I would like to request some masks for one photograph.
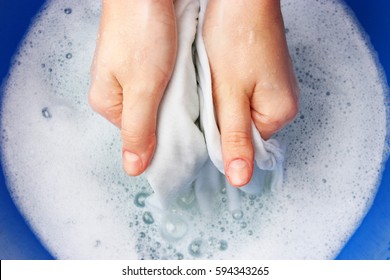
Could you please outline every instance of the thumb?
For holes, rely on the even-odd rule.
[[[251,133],[251,123],[250,106],[248,98],[245,94],[238,92],[222,92],[219,87],[218,92],[215,92],[214,97],[218,123],[221,135],[222,152],[224,164],[225,173],[230,184],[238,187],[248,184],[251,178],[253,171],[253,147]]]
[[[156,145],[156,124],[158,107],[161,99],[162,93],[145,89],[133,89],[124,89],[123,96],[123,104],[121,126],[123,166],[127,174],[134,176],[140,175],[145,170],[149,164],[153,155]]]

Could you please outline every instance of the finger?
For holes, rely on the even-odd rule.
[[[157,113],[162,94],[162,87],[156,88],[148,86],[138,87],[124,88],[123,97],[123,105],[121,127],[123,158],[123,165],[126,172],[130,175],[135,176],[141,174],[148,166],[154,153],[156,145],[156,127]]]
[[[222,152],[226,177],[231,185],[239,187],[247,184],[251,179],[253,171],[253,147],[251,135],[251,124],[250,105],[248,97],[244,94],[226,87],[225,89],[219,88],[214,95],[214,100],[219,128],[221,135]]]

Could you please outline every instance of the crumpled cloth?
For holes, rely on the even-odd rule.
[[[255,152],[255,165],[253,177],[247,185],[240,188],[236,188],[229,185],[224,176],[224,167],[222,158],[221,139],[217,125],[213,106],[211,77],[208,59],[202,35],[203,22],[208,0],[176,0],[175,5],[175,12],[177,20],[178,46],[176,63],[172,76],[160,105],[157,126],[157,145],[155,153],[150,165],[145,173],[146,177],[154,191],[153,195],[148,198],[148,203],[153,208],[162,210],[167,209],[181,196],[185,195],[193,188],[199,208],[204,212],[210,211],[215,192],[225,186],[229,201],[229,209],[232,211],[240,208],[240,190],[251,194],[260,194],[265,186],[273,189],[281,186],[283,179],[283,172],[284,150],[278,140],[272,139],[264,141],[252,123],[252,134]]]

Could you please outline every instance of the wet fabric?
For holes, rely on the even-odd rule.
[[[210,70],[208,59],[202,36],[202,30],[207,0],[182,0],[175,2],[175,11],[177,19],[178,41],[178,49],[176,63],[172,77],[162,100],[158,117],[157,140],[156,152],[150,165],[146,172],[147,178],[153,189],[155,194],[149,199],[156,208],[166,209],[179,197],[194,188],[198,204],[202,211],[209,211],[212,203],[213,193],[226,186],[229,199],[229,209],[234,210],[240,208],[240,190],[254,195],[261,193],[265,187],[271,189],[281,186],[283,179],[283,170],[284,150],[278,140],[272,139],[264,141],[252,123],[252,133],[255,155],[254,173],[250,182],[244,187],[236,188],[229,185],[224,176],[224,167],[222,158],[221,139],[216,121],[212,96],[212,88]]]

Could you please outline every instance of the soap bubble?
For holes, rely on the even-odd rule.
[[[219,250],[224,251],[228,248],[228,244],[226,240],[221,240],[218,242],[218,246]]]
[[[239,209],[234,210],[232,211],[232,215],[233,219],[238,220],[240,220],[243,216],[243,212]]]
[[[64,11],[65,14],[71,14],[72,13],[72,9],[70,8],[65,8]]]
[[[161,224],[161,228],[160,228],[162,236],[167,239],[170,240],[178,240],[182,238],[186,235],[188,230],[188,226],[186,222],[180,217],[176,215],[169,215],[163,219],[163,221]]]
[[[205,245],[203,240],[199,238],[197,238],[190,243],[188,247],[188,252],[194,257],[199,257],[203,255],[204,253]]]
[[[147,212],[144,212],[143,217],[142,217],[145,224],[150,224],[154,223],[154,219],[152,215],[149,211],[145,211]]]
[[[145,207],[145,200],[149,195],[148,193],[144,192],[140,192],[136,194],[134,200],[134,204],[138,207]]]
[[[245,222],[241,222],[240,224],[240,228],[243,229],[247,227],[247,223]]]
[[[209,246],[212,247],[214,247],[216,245],[217,241],[218,240],[214,237],[209,237],[208,241],[207,241]]]
[[[192,187],[191,190],[184,196],[180,197],[177,201],[178,205],[185,209],[191,208],[191,207],[195,205],[195,193]]]
[[[183,260],[184,258],[184,257],[182,253],[176,253],[175,256],[176,259],[179,260]]]
[[[52,114],[50,112],[48,107],[44,107],[41,112],[42,112],[43,117],[47,119],[52,118]]]

